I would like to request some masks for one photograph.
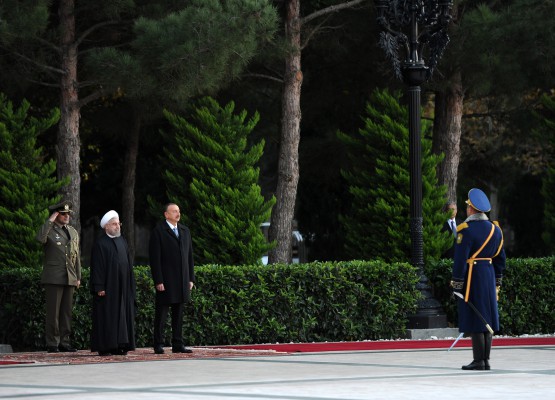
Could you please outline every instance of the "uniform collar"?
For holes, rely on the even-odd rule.
[[[465,221],[465,222],[478,221],[485,221],[489,220],[486,214],[484,213],[477,213],[469,216]]]

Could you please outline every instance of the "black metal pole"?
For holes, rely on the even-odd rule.
[[[418,270],[420,279],[417,286],[422,295],[416,315],[409,316],[408,328],[440,328],[447,327],[447,320],[438,301],[434,299],[424,269],[423,241],[422,190],[421,144],[421,86],[431,75],[443,51],[449,40],[446,31],[450,18],[451,0],[376,0],[377,21],[383,29],[380,35],[380,45],[386,52],[387,57],[392,61],[396,75],[402,78],[407,87],[409,115],[409,155],[411,262]],[[421,52],[425,44],[430,44],[430,66],[425,65]],[[419,20],[423,25],[426,35],[419,35]],[[400,60],[399,53],[405,50],[404,62]]]
[[[420,107],[421,91],[420,86],[410,86],[407,91],[409,103],[409,162],[410,184],[410,218],[411,240],[411,263],[417,267],[422,268],[424,264],[423,251],[423,228],[422,205],[422,184],[421,161],[421,127],[420,120],[421,116]]]
[[[408,329],[419,329],[442,328],[447,327],[447,318],[439,303],[433,296],[429,282],[424,270],[422,195],[421,128],[421,85],[425,80],[429,69],[422,63],[407,62],[403,66],[403,78],[408,87],[407,91],[409,115],[409,164],[410,186],[410,213],[411,247],[411,263],[418,269],[419,277],[417,288],[423,296],[418,303],[418,308],[416,314],[409,316]]]
[[[413,265],[418,267],[419,271],[423,271],[424,261],[423,257],[422,206],[422,186],[421,153],[421,85],[426,79],[428,70],[420,59],[421,55],[418,52],[418,27],[416,18],[417,6],[415,1],[413,0],[410,9],[410,20],[409,53],[403,68],[404,81],[408,86],[409,128],[409,163],[410,185],[410,218],[411,240],[411,260]]]

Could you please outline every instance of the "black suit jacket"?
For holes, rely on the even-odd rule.
[[[453,259],[454,255],[454,249],[456,237],[453,234],[453,243],[451,247],[442,254],[442,258],[446,258]],[[441,232],[452,232],[452,230],[448,222],[449,221],[445,221],[442,227]],[[457,218],[455,218],[456,225],[458,226],[462,221],[461,221]]]
[[[171,304],[188,302],[190,298],[189,282],[194,282],[194,271],[193,252],[191,236],[189,229],[184,225],[178,223],[179,237],[178,239],[165,220],[157,223],[151,234],[149,244],[149,258],[151,271],[153,279],[155,285],[164,283],[165,291],[156,291],[157,300],[161,304]]]

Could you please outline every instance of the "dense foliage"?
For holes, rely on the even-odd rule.
[[[259,171],[257,165],[264,149],[264,140],[249,145],[249,138],[259,119],[258,112],[247,120],[247,111],[236,113],[233,101],[222,107],[214,100],[207,97],[199,101],[187,119],[169,112],[165,114],[173,129],[164,135],[168,139],[167,150],[167,168],[163,177],[167,190],[168,199],[183,207],[183,222],[191,228],[197,264],[222,264],[227,265],[256,264],[271,247],[267,242],[260,228],[261,224],[269,219],[276,198],[265,200],[258,185]]]
[[[38,137],[59,120],[59,112],[56,108],[42,118],[32,117],[29,113],[30,103],[24,100],[18,109],[0,93],[0,260],[0,269],[24,266],[36,268],[40,266],[41,254],[41,246],[35,239],[36,230],[48,217],[48,206],[57,200],[56,193],[63,183],[58,182],[55,175],[56,165],[54,160],[45,159],[43,148],[37,144]]]
[[[338,133],[339,137],[347,145],[350,162],[349,168],[341,171],[348,184],[352,200],[350,210],[342,218],[348,255],[353,258],[377,258],[389,261],[410,261],[410,199],[409,152],[408,109],[399,103],[400,94],[391,95],[387,90],[375,90],[367,104],[363,127],[355,134]],[[438,258],[452,243],[452,238],[439,231],[446,217],[442,209],[445,200],[446,187],[438,187],[435,169],[441,158],[431,153],[431,140],[425,137],[428,124],[423,124],[422,155],[422,192],[423,234],[425,258]]]
[[[149,112],[170,105],[181,107],[189,101],[191,97],[204,93],[213,93],[225,86],[239,75],[258,52],[271,41],[277,28],[277,13],[268,0],[192,0],[173,5],[161,1],[149,8],[136,7],[138,15],[134,21],[131,39],[119,45],[94,49],[86,58],[87,66],[97,72],[100,81],[114,91],[124,90],[126,97],[148,104],[152,107]]]
[[[184,325],[185,341],[191,345],[213,345],[285,342],[333,341],[400,338],[405,336],[407,316],[414,312],[420,294],[415,288],[418,277],[414,268],[406,263],[387,264],[380,261],[354,261],[342,263],[316,263],[295,265],[253,266],[221,266],[209,265],[197,267],[197,286],[193,292],[192,302],[187,305]],[[540,259],[509,259],[500,297],[501,334],[512,335],[552,333],[555,325],[555,294],[552,289],[555,284],[555,257]],[[40,270],[29,268],[0,270],[0,342],[10,344],[17,351],[29,349],[37,350],[44,348],[44,292],[39,282]],[[154,292],[148,267],[135,267],[137,286],[137,343],[139,347],[151,346],[154,309]],[[91,298],[88,289],[89,269],[84,269],[83,286],[76,292],[73,327],[73,344],[82,349],[90,348],[91,312]],[[452,262],[447,260],[428,262],[426,272],[434,286],[435,296],[442,304],[452,327],[457,325],[456,307],[448,286],[451,275]]]
[[[264,266],[223,266],[209,265],[196,268],[196,286],[192,295],[192,303],[187,305],[184,326],[185,342],[191,345],[218,345],[298,341],[302,342],[356,340],[403,337],[407,320],[406,316],[415,311],[419,292],[414,288],[418,278],[414,268],[406,263],[387,264],[383,262],[352,261],[347,263],[324,263]],[[39,281],[40,270],[24,269],[0,270],[0,342],[11,344],[15,350],[44,348],[44,293]],[[154,292],[148,267],[135,267],[138,315],[136,319],[137,343],[139,347],[151,346],[154,309]],[[90,348],[91,312],[91,300],[88,288],[89,270],[84,269],[82,286],[76,293],[73,327],[73,344],[80,348]]]
[[[76,16],[79,105],[96,97],[89,96],[103,90],[105,96],[81,110],[80,133],[82,218],[85,227],[110,208],[130,210],[129,204],[122,204],[122,192],[134,190],[122,178],[130,164],[123,156],[132,142],[128,136],[133,130],[133,112],[142,117],[134,200],[137,211],[146,209],[146,196],[165,193],[157,166],[162,146],[158,128],[167,123],[159,115],[171,97],[174,107],[185,108],[185,99],[208,90],[224,105],[232,98],[240,109],[259,110],[262,117],[254,136],[266,139],[265,153],[260,160],[262,193],[269,198],[275,189],[281,115],[280,103],[286,50],[277,31],[286,24],[275,19],[284,16],[284,1],[200,1],[75,1],[75,12],[58,16],[59,2],[40,0],[25,2],[11,0],[0,3],[0,44],[2,48],[0,85],[13,102],[26,97],[35,105],[47,109],[59,103],[60,54],[60,24],[62,17]],[[485,3],[473,0],[456,1],[456,18],[450,29],[451,40],[433,80],[422,87],[424,101],[436,85],[449,86],[453,70],[462,68],[464,100],[461,164],[459,170],[459,195],[463,197],[470,187],[478,186],[498,195],[498,210],[502,226],[512,229],[510,253],[524,256],[549,253],[540,238],[543,206],[540,189],[546,163],[554,157],[530,140],[530,109],[542,93],[553,89],[554,2],[539,0],[510,0]],[[336,216],[348,208],[350,202],[338,170],[343,167],[343,148],[335,136],[336,129],[348,132],[356,131],[368,97],[374,87],[404,87],[402,82],[391,80],[393,73],[377,46],[378,29],[371,6],[333,13],[304,27],[302,40],[302,111],[299,195],[295,211],[301,233],[306,234],[310,259],[347,259],[342,251],[344,234]],[[347,2],[343,0],[302,1],[303,17],[328,6]],[[52,130],[40,139],[51,159],[55,156],[56,131]],[[144,213],[136,212],[137,223],[149,226]],[[281,50],[269,56],[267,47],[274,46]],[[261,38],[254,56],[253,37]],[[517,93],[509,100],[506,92]],[[478,118],[481,124],[467,123]]]

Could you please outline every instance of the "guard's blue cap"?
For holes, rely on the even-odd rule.
[[[468,200],[466,200],[466,203],[475,209],[480,212],[489,212],[491,209],[491,205],[485,193],[481,190],[476,188],[472,188],[468,194]]]

